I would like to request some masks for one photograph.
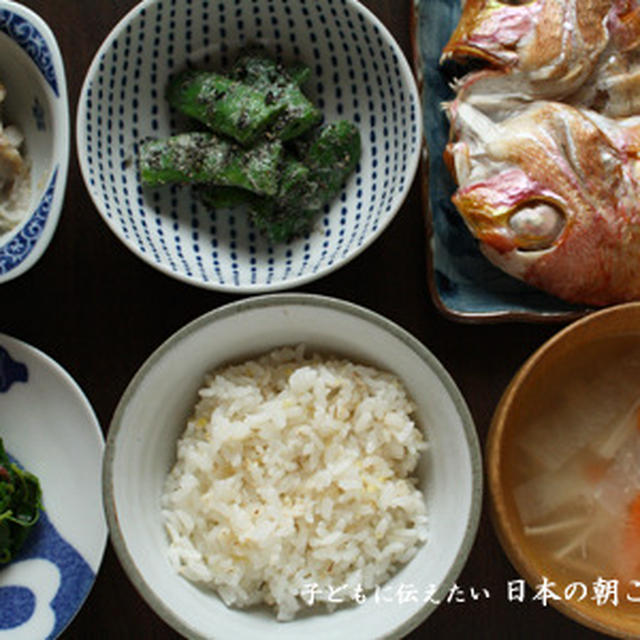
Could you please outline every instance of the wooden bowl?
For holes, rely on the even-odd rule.
[[[535,543],[525,532],[513,491],[513,479],[520,471],[514,467],[520,461],[516,447],[516,437],[523,434],[527,422],[544,405],[555,385],[566,384],[567,363],[575,362],[588,349],[609,343],[597,341],[629,334],[640,343],[640,303],[630,303],[609,308],[584,317],[563,329],[537,350],[519,370],[505,391],[495,411],[487,440],[486,454],[491,516],[502,547],[515,568],[536,593],[545,580],[555,584],[554,591],[562,598],[547,602],[577,622],[598,631],[619,637],[640,637],[640,602],[635,605],[637,614],[628,606],[622,607],[621,602],[640,595],[640,582],[635,586],[632,594],[628,589],[629,583],[618,583],[619,602],[617,606],[610,602],[602,606],[592,599],[592,591],[579,602],[576,594],[573,598],[565,597],[564,587],[571,582],[571,576],[561,570],[548,551],[546,556],[539,543]],[[613,577],[604,575],[604,579]],[[635,579],[640,581],[640,574]]]

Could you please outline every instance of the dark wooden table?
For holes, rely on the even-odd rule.
[[[237,297],[191,287],[159,273],[130,253],[107,228],[89,199],[78,168],[74,137],[65,204],[58,229],[45,255],[27,274],[1,286],[2,316],[1,331],[34,345],[57,360],[75,378],[89,398],[106,433],[118,399],[138,367],[160,343],[188,321]],[[458,384],[469,405],[483,446],[493,410],[507,382],[528,356],[561,326],[514,323],[476,325],[451,321],[440,314],[431,301],[427,284],[427,261],[423,209],[418,181],[392,224],[367,251],[342,269],[299,290],[343,298],[377,311],[410,331],[438,357]],[[444,603],[410,638],[595,638],[600,637],[528,597],[522,604],[508,601],[507,582],[518,578],[498,544],[485,508],[473,550],[459,580],[461,602]],[[177,638],[177,634],[155,615],[130,584],[109,544],[98,577],[87,602],[65,633],[63,638]],[[135,4],[135,0],[89,0],[83,3],[66,0],[27,0],[23,3],[39,13],[55,31],[66,65],[73,133],[78,98],[83,79],[95,52],[112,27]],[[410,0],[366,0],[365,4],[376,13],[392,31],[406,55],[410,57]],[[483,595],[474,601],[472,590]]]

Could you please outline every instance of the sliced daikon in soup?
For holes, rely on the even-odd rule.
[[[537,399],[530,402],[527,421],[519,427],[509,461],[513,495],[525,534],[536,552],[568,576],[590,579],[605,576],[640,580],[640,335],[627,335],[596,342],[581,349],[571,361],[555,366],[538,390]]]

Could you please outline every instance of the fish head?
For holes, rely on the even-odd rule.
[[[469,229],[481,244],[503,254],[514,251],[549,250],[560,240],[572,215],[571,203],[561,189],[541,170],[539,177],[530,172],[531,162],[545,163],[551,150],[544,148],[544,141],[540,149],[532,148],[531,142],[539,132],[535,130],[536,123],[535,108],[522,106],[523,114],[514,117],[520,121],[520,126],[513,127],[513,117],[501,121],[474,106],[472,101],[461,99],[447,105],[447,114],[451,123],[450,140],[445,150],[444,158],[459,187],[452,199]],[[527,141],[528,151],[522,148],[523,141]]]
[[[478,59],[485,62],[490,66],[499,68],[515,66],[519,60],[518,50],[523,40],[528,37],[535,25],[536,1],[520,4],[509,4],[495,0],[467,0],[457,26],[443,50],[442,61],[452,58],[463,62],[469,59]]]
[[[464,102],[450,106],[452,136],[445,155],[459,186],[452,200],[485,255],[503,271],[565,300],[590,304],[603,304],[640,297],[640,217],[638,212],[635,168],[620,145],[616,146],[602,128],[577,109],[560,103],[543,102],[531,104],[520,113],[502,122],[496,122]]]
[[[567,227],[568,205],[562,197],[532,179],[521,168],[506,169],[457,192],[453,200],[470,230],[482,245],[499,253],[538,251],[550,250],[561,241],[562,234]]]
[[[535,86],[534,91],[538,97],[563,96],[575,91],[592,71],[608,42],[606,19],[611,10],[611,0],[466,0],[459,23],[442,51],[441,63],[453,59],[464,64],[471,60],[478,60],[495,69],[516,70],[526,74]]]

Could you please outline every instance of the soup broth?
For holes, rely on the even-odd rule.
[[[640,333],[610,338],[589,344],[539,377],[536,392],[529,395],[528,406],[521,406],[523,418],[509,445],[508,466],[505,470],[526,543],[545,569],[547,579],[555,584],[555,594],[588,607],[615,607],[622,614],[640,617]]]

